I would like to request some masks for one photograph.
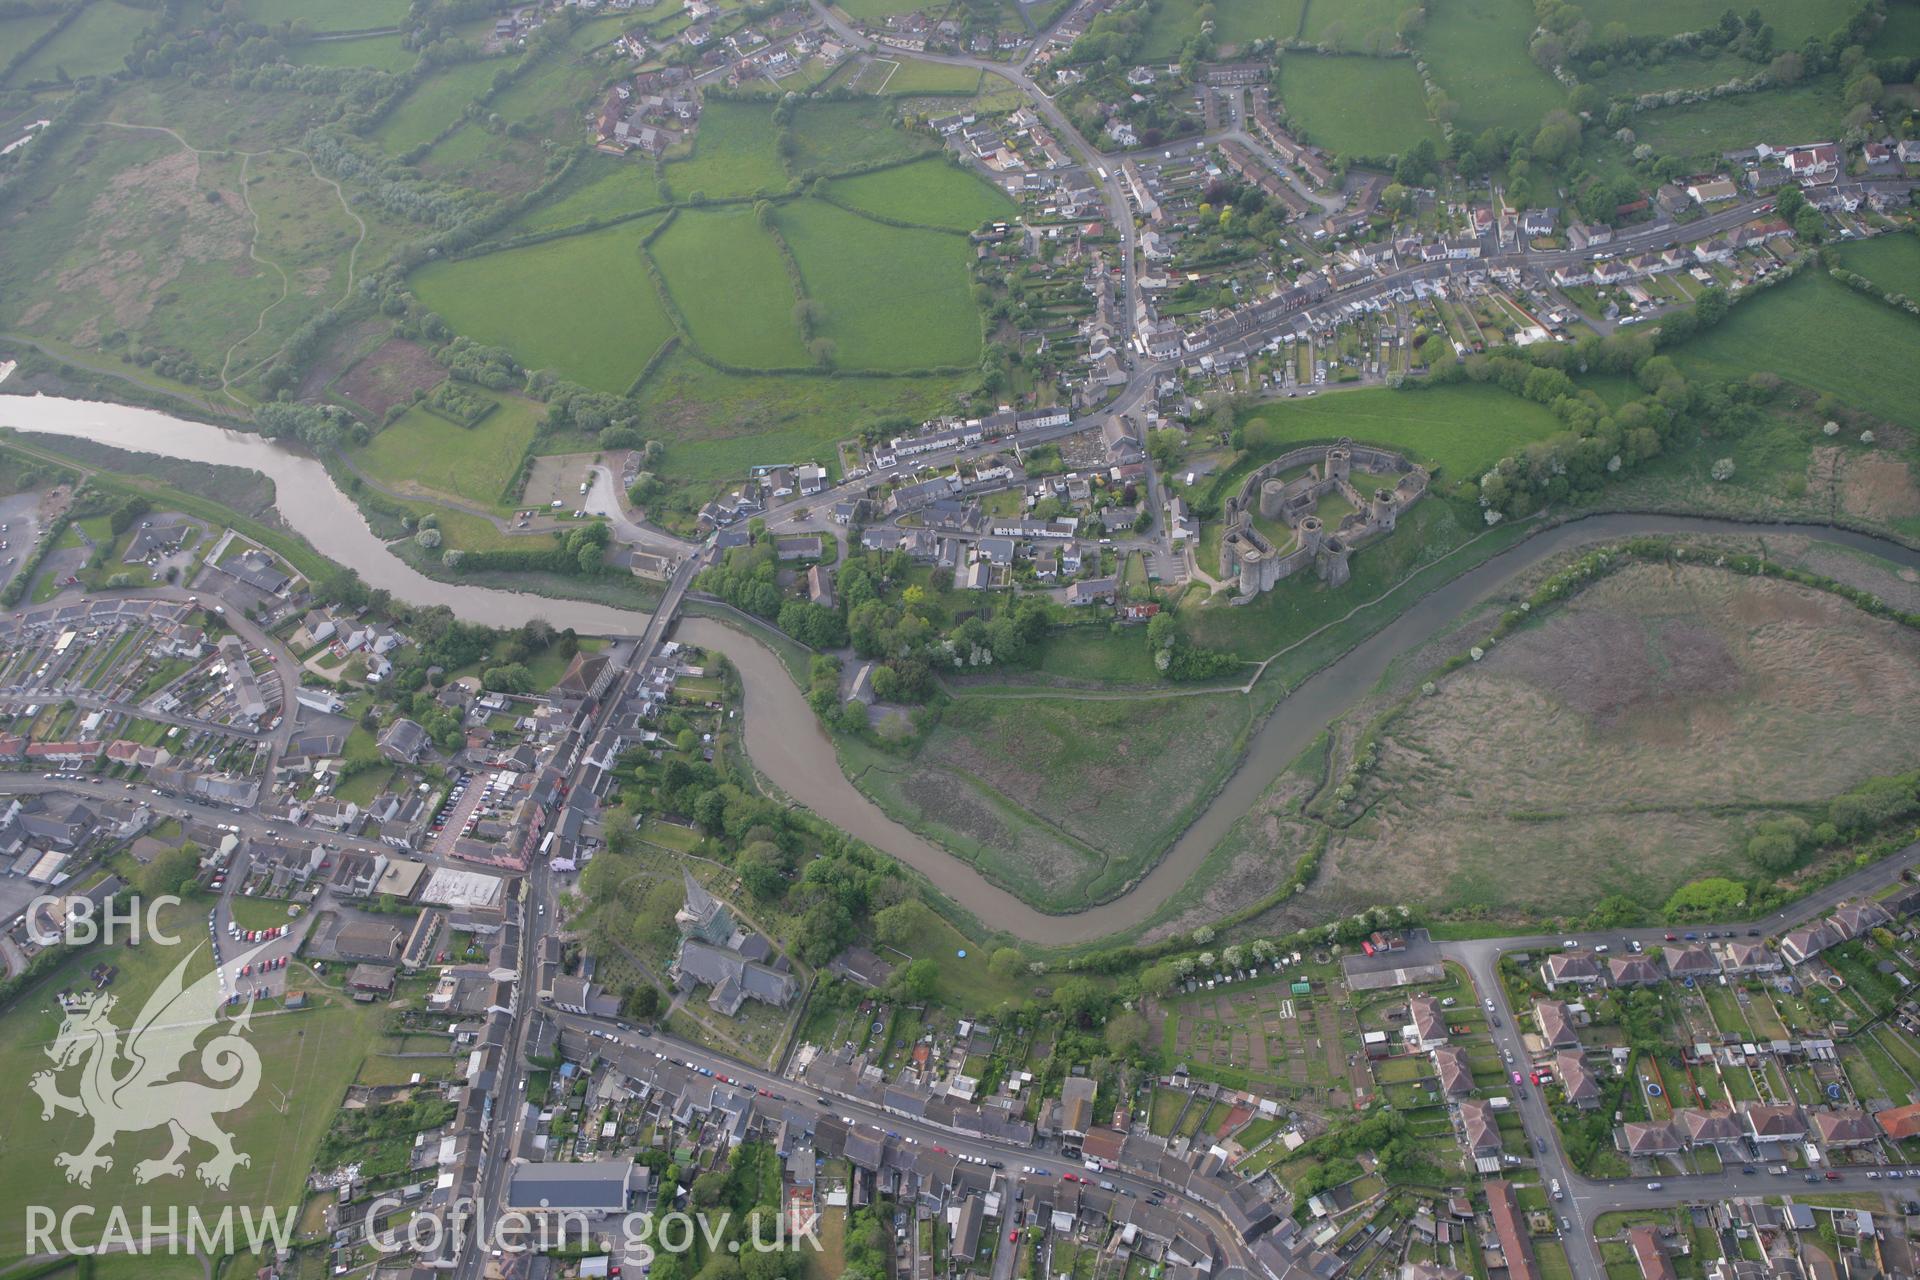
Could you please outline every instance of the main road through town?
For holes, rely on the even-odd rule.
[[[747,749],[758,770],[795,801],[921,873],[937,889],[992,928],[1025,940],[1051,944],[1078,943],[1138,929],[1194,874],[1209,852],[1293,759],[1385,673],[1390,663],[1488,598],[1497,597],[1518,574],[1557,552],[1601,540],[1646,533],[1762,534],[1787,528],[1717,519],[1625,514],[1592,517],[1548,528],[1409,605],[1369,638],[1287,693],[1252,738],[1241,764],[1204,811],[1147,874],[1104,903],[1065,916],[1043,913],[981,875],[973,866],[892,820],[847,780],[827,739],[781,660],[757,638],[708,619],[682,618],[676,638],[726,654],[742,674]],[[323,556],[354,569],[369,584],[415,604],[446,606],[466,621],[512,628],[535,616],[587,634],[633,635],[645,630],[647,615],[600,604],[438,581],[421,574],[390,551],[318,461],[261,437],[129,406],[43,397],[0,397],[0,426],[90,440],[127,450],[260,471],[275,482],[279,515]],[[1908,568],[1920,568],[1920,552],[1871,536],[1814,526],[1793,526],[1803,536],[1866,550]]]

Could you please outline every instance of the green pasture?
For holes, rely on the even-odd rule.
[[[398,154],[435,139],[490,87],[494,76],[509,63],[500,59],[485,59],[450,65],[435,72],[417,85],[377,126],[373,136],[388,152]]]
[[[805,375],[734,375],[715,370],[683,351],[676,351],[643,386],[638,395],[648,433],[667,442],[664,471],[677,480],[706,484],[737,477],[755,464],[831,458],[834,444],[857,431],[863,421],[896,414],[918,420],[953,411],[974,379],[967,376],[870,379]]]
[[[832,180],[829,189],[835,199],[875,215],[912,223],[971,231],[986,222],[1011,218],[1018,207],[1002,191],[969,171],[956,167],[935,155],[906,165]]]
[[[890,101],[872,98],[802,104],[791,125],[795,148],[791,161],[792,172],[800,176],[838,172],[904,159],[937,149],[937,142],[927,135],[906,132],[895,125]]]
[[[718,210],[684,210],[650,248],[672,296],[689,326],[693,340],[707,353],[728,364],[751,368],[799,367],[812,363],[794,319],[796,298],[783,261],[772,238],[758,226],[753,209],[737,206]]]
[[[890,56],[884,59],[893,69],[888,74],[886,66],[879,69],[884,78],[875,77],[875,93],[891,96],[950,93],[969,95],[979,90],[982,74],[978,69]]]
[[[95,0],[13,73],[8,83],[17,86],[58,79],[63,75],[74,79],[124,70],[124,58],[140,34],[152,23],[155,14],[109,0]]]
[[[879,224],[819,200],[800,200],[779,208],[778,224],[797,261],[810,298],[825,308],[821,332],[837,345],[836,361],[841,367],[892,371],[943,366],[972,366],[981,358],[981,325],[969,278],[970,243],[960,236]]]
[[[405,0],[330,0],[317,4],[309,0],[245,0],[244,8],[248,18],[269,25],[285,22],[304,22],[309,29],[322,33],[370,30],[397,26],[405,19],[408,7]]]
[[[1636,35],[1663,36],[1715,27],[1729,6],[1719,0],[1577,0],[1596,33],[1617,22]],[[1825,38],[1846,24],[1855,6],[1848,0],[1768,0],[1757,5],[1743,5],[1734,10],[1743,17],[1757,7],[1763,20],[1774,28],[1776,49],[1797,48],[1809,38]]]
[[[310,40],[296,46],[288,53],[288,61],[298,65],[347,67],[362,66],[393,73],[402,72],[413,66],[418,58],[417,53],[407,48],[400,35],[377,35],[346,39]]]
[[[1340,51],[1353,51],[1377,54],[1394,48],[1398,42],[1395,30],[1396,22],[1406,8],[1397,0],[1309,0],[1302,35],[1307,42]]]
[[[484,506],[496,506],[518,470],[522,456],[536,434],[542,407],[514,395],[493,396],[469,385],[470,393],[492,400],[499,406],[470,427],[462,426],[417,404],[352,454],[356,465],[379,481],[404,492],[415,486]]]
[[[740,197],[762,192],[784,191],[789,181],[776,147],[776,132],[767,104],[716,99],[705,104],[690,156],[668,164],[665,174],[677,199],[685,200],[700,194],[710,198]]]
[[[1428,61],[1434,78],[1455,104],[1455,124],[1476,133],[1494,125],[1516,128],[1524,135],[1530,135],[1547,112],[1564,104],[1566,95],[1557,82],[1530,59],[1527,43],[1536,21],[1530,0],[1434,0],[1426,25],[1415,39],[1417,52]]]
[[[1423,84],[1411,60],[1288,54],[1280,64],[1280,93],[1289,114],[1310,141],[1337,154],[1380,158],[1405,152],[1424,137],[1440,143],[1440,131],[1427,113]]]
[[[1913,357],[1920,344],[1920,322],[1815,271],[1738,304],[1719,326],[1687,342],[1672,353],[1688,377],[1733,380],[1763,370],[1836,397],[1855,408],[1908,427],[1920,426],[1920,362]]]
[[[1845,269],[1866,277],[1883,289],[1913,297],[1920,296],[1920,239],[1911,233],[1884,235],[1834,246],[1828,253]]]
[[[1215,38],[1221,43],[1243,45],[1257,39],[1283,41],[1297,34],[1308,11],[1310,0],[1218,0],[1214,6]]]
[[[1256,438],[1255,420],[1265,420],[1264,436],[1277,454],[1296,442],[1347,437],[1359,442],[1402,451],[1443,471],[1448,481],[1477,477],[1490,464],[1530,442],[1561,430],[1558,419],[1545,407],[1489,386],[1453,385],[1418,392],[1371,389],[1323,394],[1316,398],[1267,402],[1250,408],[1246,428],[1250,441]]]
[[[512,350],[530,368],[552,368],[587,387],[622,393],[673,330],[640,254],[639,242],[650,224],[640,221],[475,257],[426,265],[410,278],[415,294],[459,333]]]
[[[595,152],[579,158],[559,189],[520,216],[513,226],[515,234],[556,230],[628,214],[662,205],[652,166],[649,162],[618,158]]]
[[[1789,87],[1644,112],[1634,116],[1633,127],[1637,138],[1662,153],[1716,159],[1724,151],[1747,147],[1768,137],[1826,137],[1840,133],[1846,112],[1837,78],[1828,76]]]

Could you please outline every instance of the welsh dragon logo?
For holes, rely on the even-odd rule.
[[[113,1167],[109,1149],[117,1137],[165,1126],[170,1131],[171,1148],[161,1157],[138,1162],[134,1179],[143,1184],[167,1176],[185,1176],[185,1161],[195,1139],[213,1148],[213,1155],[198,1166],[197,1177],[211,1188],[227,1189],[234,1169],[251,1163],[214,1118],[246,1105],[262,1080],[259,1054],[245,1038],[253,1011],[251,997],[237,1016],[223,1024],[218,1015],[224,1000],[218,968],[188,987],[183,976],[194,954],[187,955],[158,986],[124,1036],[109,1018],[118,1001],[111,995],[85,994],[71,1006],[47,1054],[56,1065],[31,1077],[30,1086],[42,1099],[44,1121],[64,1111],[93,1120],[92,1137],[80,1151],[59,1153],[54,1159],[69,1181],[91,1187],[94,1171]],[[212,1027],[221,1031],[198,1051],[200,1073],[215,1083],[171,1078],[184,1069],[201,1036]],[[76,1066],[80,1069],[78,1094],[70,1096],[58,1092],[56,1076]],[[236,973],[243,956],[226,967]]]

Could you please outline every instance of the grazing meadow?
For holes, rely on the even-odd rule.
[[[891,371],[976,364],[981,354],[981,323],[970,293],[970,242],[952,234],[880,225],[822,201],[804,200],[782,206],[776,220],[799,265],[808,293],[826,312],[822,333],[837,345],[836,362],[845,367]]]
[[[1424,89],[1411,60],[1288,54],[1281,60],[1280,93],[1290,119],[1298,123],[1306,139],[1337,154],[1381,158],[1405,152],[1424,137],[1439,144],[1440,131],[1427,112]]]
[[[416,295],[458,332],[510,350],[529,368],[550,368],[583,385],[608,392],[623,392],[673,330],[641,256],[640,241],[650,223],[641,221],[470,258],[429,264],[411,277]]]
[[[1012,200],[996,187],[936,156],[900,166],[831,180],[828,190],[834,200],[878,216],[926,226],[948,227],[957,230],[972,230],[986,222],[1010,218],[1017,209]]]

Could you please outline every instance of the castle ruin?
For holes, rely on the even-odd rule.
[[[1395,528],[1399,513],[1419,499],[1428,488],[1428,473],[1397,453],[1342,439],[1332,446],[1308,446],[1288,451],[1253,471],[1224,506],[1224,531],[1220,552],[1220,577],[1238,584],[1236,603],[1245,603],[1311,564],[1329,586],[1343,586],[1350,578],[1349,556],[1358,546]],[[1330,531],[1315,513],[1321,499],[1336,492],[1354,508]],[[1349,478],[1356,467],[1365,474],[1399,477],[1393,488],[1379,487],[1364,496]],[[1268,523],[1284,523],[1292,535],[1289,545],[1279,549],[1254,524],[1254,512]],[[1303,466],[1307,472],[1289,481],[1279,477]]]

